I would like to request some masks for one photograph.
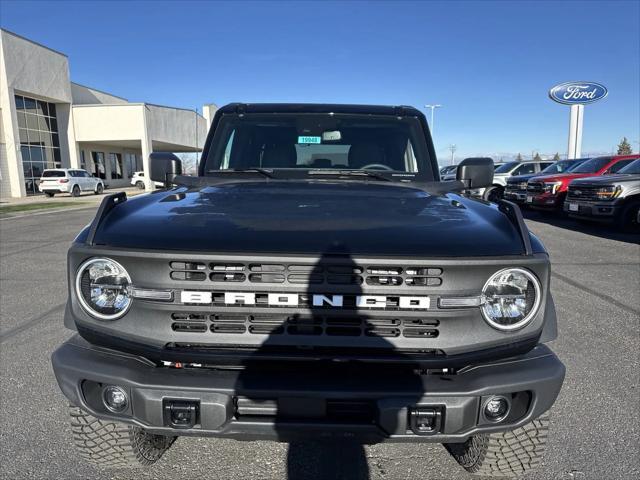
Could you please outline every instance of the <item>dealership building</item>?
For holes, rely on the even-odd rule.
[[[72,82],[69,77],[69,59],[65,55],[5,30],[0,30],[0,197],[22,197],[39,193],[37,187],[42,171],[47,168],[81,168],[102,179],[108,188],[127,186],[134,171],[149,171],[148,158],[152,151],[195,152],[202,150],[208,127],[216,107],[208,104],[203,107],[203,116],[194,111],[145,103],[134,103],[118,96]],[[154,188],[146,174],[147,189]]]

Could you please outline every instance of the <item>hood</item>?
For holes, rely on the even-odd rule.
[[[176,250],[215,253],[232,253],[319,254],[329,251],[358,255],[435,257],[440,256],[485,256],[518,255],[523,253],[523,243],[516,228],[494,205],[452,194],[434,196],[417,189],[371,182],[261,181],[192,188],[183,187],[135,197],[117,206],[106,215],[96,232],[95,243],[115,247],[138,249]],[[535,251],[544,250],[533,236]]]
[[[525,182],[534,177],[538,174],[533,173],[535,174],[531,174],[519,175],[510,177],[507,181],[507,183],[512,184],[523,182]]]
[[[619,184],[640,183],[640,175],[635,174],[633,175],[606,175],[586,178],[582,179],[578,179],[573,182],[572,181],[572,185],[588,185],[603,186]]]
[[[593,173],[579,173],[575,174],[571,173],[567,173],[563,174],[558,174],[539,176],[535,176],[529,180],[536,181],[553,182],[560,181],[565,185],[572,181],[576,179],[597,176],[597,174]]]

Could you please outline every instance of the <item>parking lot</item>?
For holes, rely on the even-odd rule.
[[[0,372],[0,474],[7,479],[36,478],[50,479],[123,478],[158,479],[189,478],[233,479],[330,478],[420,479],[424,480],[469,478],[440,445],[422,446],[383,444],[366,447],[367,463],[354,461],[356,448],[349,445],[310,443],[296,446],[287,462],[287,445],[268,442],[243,443],[210,439],[180,438],[154,468],[140,472],[97,471],[83,462],[71,447],[65,400],[55,381],[49,360],[52,350],[71,334],[61,325],[66,293],[65,254],[75,234],[92,219],[92,209],[0,219],[1,295]],[[553,413],[549,443],[543,466],[527,479],[616,479],[637,478],[640,474],[640,391],[640,287],[640,235],[619,234],[598,226],[586,226],[567,220],[527,212],[527,224],[546,244],[553,262],[552,288],[558,312],[560,337],[552,346],[567,366],[567,378]]]

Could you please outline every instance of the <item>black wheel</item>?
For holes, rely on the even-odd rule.
[[[636,232],[640,231],[640,200],[635,200],[624,206],[616,220],[617,227],[621,230],[629,232]]]
[[[100,182],[96,187],[96,189],[95,194],[99,195],[103,193],[104,189],[103,185]]]
[[[520,428],[511,431],[473,436],[463,443],[444,444],[445,447],[458,463],[469,472],[483,477],[514,477],[522,475],[538,466],[541,460],[546,444],[549,425],[549,414],[544,414],[538,418]]]
[[[490,202],[496,203],[503,198],[504,190],[502,187],[498,186],[488,187],[484,194],[484,199]]]
[[[53,192],[45,192],[45,195],[50,198],[54,197],[55,193]]]
[[[143,429],[116,422],[104,421],[93,416],[78,407],[70,406],[69,411],[71,419],[71,425],[74,442],[82,458],[97,466],[114,468],[150,466],[154,463],[170,448],[176,437],[150,434]]]
[[[137,181],[136,183],[136,187],[139,189],[143,190],[145,189],[145,185],[143,181]]]
[[[81,192],[81,191],[78,185],[74,185],[72,189],[71,195],[72,197],[76,197],[80,196]]]

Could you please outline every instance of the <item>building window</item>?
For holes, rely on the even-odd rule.
[[[106,172],[104,156],[104,152],[97,152],[91,151],[92,158],[94,175],[92,176],[102,179],[106,179]]]
[[[129,179],[133,177],[133,173],[138,170],[136,170],[136,158],[135,154],[129,153],[125,153],[125,162],[126,174]]]
[[[110,169],[110,179],[123,179],[123,166],[122,157],[120,153],[109,153]]]
[[[86,170],[86,159],[84,150],[81,150],[80,153],[80,168],[84,170]]]
[[[16,112],[18,119],[18,125],[25,186],[27,195],[38,194],[38,186],[41,174],[44,169],[61,167],[61,157],[55,104],[42,101],[27,97],[15,95]]]

